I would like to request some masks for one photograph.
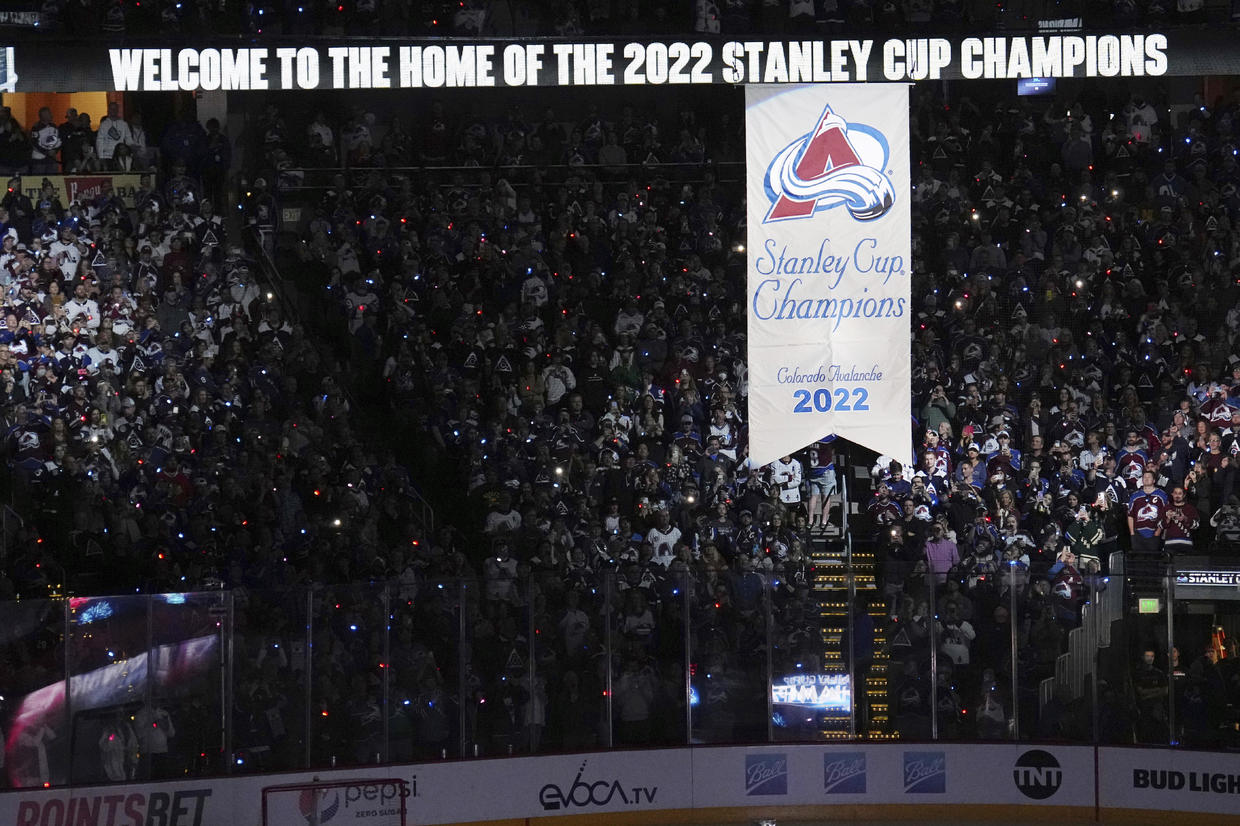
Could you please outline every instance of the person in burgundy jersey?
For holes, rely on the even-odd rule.
[[[1166,510],[1164,541],[1164,549],[1169,553],[1180,553],[1191,552],[1193,548],[1192,534],[1200,525],[1199,511],[1187,500],[1184,488],[1178,484],[1171,490],[1171,501]]]
[[[1141,476],[1141,487],[1130,496],[1127,505],[1127,517],[1133,552],[1140,554],[1156,554],[1160,551],[1165,528],[1166,516],[1169,500],[1165,493],[1156,487],[1154,472],[1144,471]]]
[[[1126,436],[1125,444],[1117,454],[1117,474],[1130,486],[1130,490],[1136,488],[1149,459],[1148,453],[1143,449],[1143,443],[1138,433],[1131,429]]]
[[[952,471],[952,460],[951,451],[943,442],[938,432],[933,430],[927,430],[923,451],[933,455],[933,464],[931,468],[923,467],[929,475],[950,478]]]
[[[898,520],[904,515],[900,506],[891,496],[891,490],[885,482],[880,482],[875,495],[868,504],[867,511],[877,525],[888,525]]]

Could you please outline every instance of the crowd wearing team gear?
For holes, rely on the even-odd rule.
[[[474,709],[475,739],[486,753],[624,743],[683,742],[690,736],[720,742],[766,737],[764,661],[812,672],[824,654],[810,553],[844,509],[832,435],[760,468],[747,461],[743,148],[736,109],[703,92],[672,109],[529,107],[479,113],[430,100],[413,118],[342,102],[319,113],[272,102],[250,131],[249,162],[226,220],[212,192],[214,130],[174,123],[163,172],[126,202],[112,193],[62,205],[50,182],[32,199],[18,186],[0,202],[5,313],[0,368],[15,512],[26,520],[0,583],[0,596],[88,592],[341,587],[327,648],[341,689],[325,691],[315,758],[373,755],[379,646],[355,628],[388,628],[369,589],[395,589],[399,691]],[[1234,477],[1240,446],[1240,242],[1233,226],[1240,203],[1240,97],[1212,100],[1174,121],[1153,87],[1118,98],[1105,86],[1085,86],[1078,99],[1029,99],[920,86],[913,91],[912,457],[881,458],[851,528],[874,548],[892,676],[889,697],[898,729],[915,733],[935,713],[947,737],[1003,737],[1015,704],[1006,687],[1048,677],[1085,600],[1105,587],[1110,554],[1230,553],[1240,536]],[[277,704],[263,681],[296,682],[297,658],[253,655],[244,669],[250,737],[276,769],[294,765],[300,750],[286,727],[261,722]],[[259,281],[258,262],[238,249],[253,228],[299,295],[294,316]],[[409,720],[401,755],[440,754],[459,732],[426,714]],[[1021,730],[1056,738],[1086,738],[1084,720],[1021,702]],[[286,644],[299,620],[292,605],[275,599],[245,617]],[[297,225],[280,226],[281,202],[324,169],[329,181]],[[31,164],[51,159],[49,120],[41,116],[26,147]],[[685,714],[685,636],[697,658],[699,705]],[[463,615],[470,629],[470,674],[455,674],[457,627]],[[437,595],[445,582],[481,582],[474,601]],[[604,661],[614,663],[613,719],[603,720]],[[438,531],[418,516],[416,483],[439,511]],[[941,654],[935,693],[926,683],[929,639]],[[383,429],[360,428],[365,409],[379,411]],[[1007,641],[1016,628],[1018,681]]]

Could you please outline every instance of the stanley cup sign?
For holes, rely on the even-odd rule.
[[[911,461],[909,307],[911,247],[910,231],[907,86],[825,84],[796,87],[749,86],[746,91],[748,235],[747,271],[750,457],[755,465],[765,464],[832,433],[905,462]]]

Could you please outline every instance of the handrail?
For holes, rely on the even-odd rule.
[[[1095,590],[1092,600],[1082,607],[1081,625],[1069,632],[1066,652],[1059,655],[1055,661],[1054,675],[1043,679],[1038,686],[1039,708],[1043,709],[1052,701],[1056,685],[1064,685],[1069,691],[1071,701],[1084,696],[1087,679],[1097,671],[1097,653],[1100,648],[1109,647],[1111,640],[1111,624],[1123,615],[1123,586],[1109,587],[1111,578],[1121,577],[1124,572],[1123,554],[1117,551],[1111,554],[1108,560],[1110,575],[1102,580],[1108,587],[1100,591]]]
[[[10,504],[4,504],[2,513],[0,511],[0,559],[8,559],[9,523],[10,515],[17,521],[19,528],[25,528],[25,520]]]

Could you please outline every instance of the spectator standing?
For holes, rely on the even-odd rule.
[[[1200,515],[1195,506],[1187,501],[1185,489],[1177,484],[1171,491],[1171,498],[1165,512],[1165,533],[1164,550],[1170,554],[1178,554],[1191,553],[1193,549],[1193,537],[1200,524]]]
[[[956,543],[947,536],[945,523],[939,519],[932,524],[930,537],[925,544],[925,556],[929,570],[935,581],[939,585],[943,584],[952,568],[960,563],[960,556]]]
[[[1165,529],[1166,513],[1169,501],[1165,493],[1156,487],[1154,472],[1145,470],[1141,475],[1141,487],[1130,496],[1127,505],[1127,518],[1133,553],[1147,558],[1158,555],[1162,549],[1162,539]]]
[[[120,116],[118,103],[114,101],[108,103],[107,114],[100,122],[96,137],[96,154],[107,169],[115,169],[114,156],[116,148],[121,144],[132,145],[134,141],[133,136],[128,123]]]
[[[59,154],[63,142],[61,131],[53,121],[50,108],[42,107],[38,114],[38,120],[30,129],[30,170],[32,175],[53,175],[60,173]]]
[[[801,486],[803,475],[803,467],[800,461],[786,454],[767,466],[771,485],[776,492],[779,500],[784,505],[799,511],[802,499]]]
[[[221,131],[221,125],[218,119],[212,117],[206,121],[206,131],[201,172],[205,196],[215,204],[226,204],[227,186],[227,178],[232,162],[232,150],[231,143],[227,135]]]

